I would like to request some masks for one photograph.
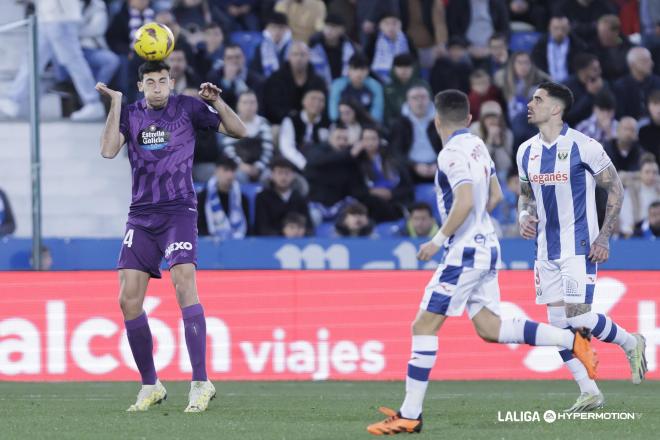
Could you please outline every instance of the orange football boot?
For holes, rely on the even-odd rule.
[[[421,415],[419,419],[409,419],[401,417],[401,414],[387,407],[380,407],[379,411],[387,416],[386,420],[372,424],[367,427],[368,432],[374,435],[393,435],[401,433],[420,433],[423,425]]]
[[[599,362],[597,354],[590,344],[591,337],[591,333],[589,329],[583,327],[576,329],[572,353],[580,360],[587,370],[589,378],[595,381],[597,374],[597,367]]]

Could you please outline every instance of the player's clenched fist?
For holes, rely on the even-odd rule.
[[[536,237],[536,226],[539,222],[538,218],[532,215],[528,214],[523,216],[520,220],[520,233],[523,238],[528,239],[532,239]]]
[[[109,88],[105,83],[99,82],[98,82],[95,87],[96,90],[103,95],[108,97],[112,99],[120,99],[121,101],[122,95],[123,94],[119,91],[114,90]]]
[[[422,261],[428,261],[439,251],[440,247],[431,241],[428,241],[420,246],[417,256],[418,259]]]
[[[214,84],[206,82],[200,85],[199,95],[203,100],[212,102],[218,99],[222,90]]]

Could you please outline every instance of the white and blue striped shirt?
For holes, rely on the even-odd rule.
[[[437,201],[442,223],[446,221],[453,202],[455,188],[464,183],[471,183],[473,188],[473,208],[464,222],[450,238],[445,246],[445,253],[442,262],[448,266],[471,267],[482,269],[496,269],[499,257],[499,244],[487,208],[490,186],[490,179],[495,173],[494,164],[483,141],[477,136],[470,133],[468,129],[462,129],[453,133],[437,157],[438,169],[435,180],[437,195]]]
[[[546,144],[541,139],[540,134],[535,135],[520,146],[517,155],[517,162],[520,180],[530,184],[536,201],[538,219],[536,244],[538,260],[554,260],[579,255],[588,255],[591,244],[595,239],[599,231],[595,199],[595,181],[594,176],[606,169],[612,162],[599,142],[564,124],[559,136],[552,144]]]

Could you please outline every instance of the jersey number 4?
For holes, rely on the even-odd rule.
[[[133,241],[134,229],[129,229],[127,232],[125,237],[123,241],[123,244],[126,244],[129,249],[132,245]]]

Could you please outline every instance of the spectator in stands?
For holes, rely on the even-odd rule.
[[[172,11],[176,22],[180,25],[187,38],[196,34],[201,37],[204,28],[208,25],[214,22],[219,23],[223,23],[223,18],[218,8],[214,7],[214,2],[209,2],[209,0],[174,0]],[[193,40],[197,39],[193,36]],[[190,42],[194,45],[193,41]]]
[[[83,107],[71,114],[71,120],[78,121],[86,121],[99,120],[105,118],[105,109],[95,88],[94,76],[87,62],[84,57],[81,45],[79,29],[82,19],[82,12],[79,0],[41,0],[36,12],[39,23],[38,41],[37,41],[39,56],[37,70],[39,75],[51,60],[55,60],[61,65],[65,67],[71,77],[77,93],[83,103]],[[30,69],[28,60],[26,56],[9,88],[6,97],[0,97],[0,114],[13,118],[17,117],[28,96]]]
[[[577,125],[576,129],[586,135],[596,140],[604,145],[614,139],[617,135],[617,129],[618,123],[615,118],[615,98],[609,90],[603,90],[594,97],[593,113],[589,118],[584,120]]]
[[[201,28],[193,28],[194,33],[183,29],[181,25],[177,21],[174,14],[169,10],[161,10],[156,13],[155,20],[158,23],[168,26],[173,34],[175,42],[175,48],[184,51],[186,55],[186,59],[191,60],[195,59],[195,50],[192,48],[199,42],[203,41],[204,37]]]
[[[615,7],[609,1],[595,0],[565,0],[561,1],[553,1],[551,5],[554,13],[562,13],[571,19],[571,26],[579,38],[589,44],[595,40],[596,36],[596,23],[599,18],[604,15],[616,13]]]
[[[439,226],[433,216],[432,208],[426,202],[417,202],[408,207],[409,215],[404,228],[400,231],[400,235],[412,238],[425,238],[429,239],[433,237],[439,229]]]
[[[648,104],[648,117],[641,121],[639,125],[639,141],[643,148],[654,155],[659,165],[660,165],[660,90],[655,90],[650,93]]]
[[[326,81],[327,87],[330,87],[333,80],[348,74],[349,65],[349,61],[355,52],[355,47],[345,33],[344,21],[341,16],[331,14],[326,17],[324,26],[322,32],[315,34],[310,41],[310,59],[316,73]]]
[[[83,19],[79,31],[80,42],[84,56],[88,63],[94,75],[95,81],[107,84],[111,82],[120,65],[120,60],[118,55],[111,51],[108,47],[105,37],[109,19],[106,4],[101,0],[83,0]]]
[[[487,66],[486,66],[490,75],[494,78],[499,71],[505,69],[506,67],[509,56],[508,45],[508,40],[505,34],[496,33],[491,36],[489,41],[490,61]]]
[[[255,92],[247,89],[239,94],[237,106],[237,113],[247,130],[247,135],[240,139],[227,136],[222,137],[223,154],[234,161],[238,166],[236,177],[240,183],[255,182],[259,181],[267,172],[274,151],[271,127],[267,120],[263,117],[258,115],[258,101]]]
[[[263,93],[264,107],[264,116],[273,124],[280,124],[283,118],[293,110],[300,110],[305,92],[310,89],[325,90],[325,81],[314,73],[313,67],[309,61],[309,50],[306,44],[302,42],[294,42],[288,54],[288,62],[284,63],[279,70],[266,80]]]
[[[193,68],[188,65],[185,52],[175,48],[165,61],[170,67],[170,79],[174,81],[174,92],[181,93],[188,88],[198,88],[201,83],[201,79],[198,77]]]
[[[390,82],[390,74],[395,56],[402,53],[415,53],[414,49],[401,29],[402,25],[400,19],[395,11],[390,11],[383,14],[379,21],[379,29],[370,40],[365,47],[365,54],[371,61],[371,70],[380,80],[386,84]]]
[[[432,182],[435,176],[437,155],[442,147],[442,143],[437,133],[434,122],[435,111],[427,89],[422,86],[415,86],[408,90],[406,103],[403,107],[402,114],[397,120],[391,130],[391,149],[401,158],[408,163],[410,174],[415,182]]]
[[[385,105],[385,110],[384,121],[387,126],[392,123],[401,115],[401,109],[405,102],[407,92],[411,87],[420,85],[425,87],[430,90],[430,87],[426,81],[421,78],[415,68],[415,61],[411,54],[399,54],[394,59],[391,75],[391,82],[384,87]]]
[[[480,114],[480,118],[470,125],[470,131],[481,138],[484,142],[494,163],[498,175],[502,178],[507,175],[512,166],[513,154],[513,134],[506,124],[500,104],[495,101],[486,101],[481,105]]]
[[[639,0],[639,2],[635,1],[636,10],[631,15],[633,19],[637,19],[639,23],[640,31],[642,35],[642,44],[651,51],[655,64],[656,74],[660,74],[660,2],[649,0]]]
[[[296,174],[295,166],[291,162],[279,156],[273,160],[269,182],[266,186],[256,197],[255,220],[255,234],[262,236],[272,236],[281,235],[285,227],[284,220],[291,212],[302,216],[305,224],[311,226],[311,221],[307,201],[300,192],[293,187]]]
[[[46,245],[42,245],[40,249],[41,265],[41,269],[39,270],[46,271],[50,271],[52,267],[53,263],[53,259],[52,254],[50,250]],[[30,256],[29,263],[31,268],[35,268],[34,263],[32,256]]]
[[[351,58],[349,62],[348,73],[347,77],[340,77],[333,81],[330,91],[330,95],[328,109],[329,116],[332,121],[336,121],[339,115],[338,108],[341,99],[352,99],[364,107],[376,121],[381,122],[383,118],[384,106],[383,88],[378,81],[368,76],[369,72],[368,60],[361,53],[356,53]]]
[[[263,32],[263,39],[259,46],[256,50],[250,66],[252,70],[267,78],[284,66],[292,43],[291,31],[287,23],[287,17],[283,14],[274,12],[266,19],[266,26]]]
[[[322,30],[324,21],[326,17],[326,4],[321,0],[279,0],[276,4],[274,10],[285,15],[293,34],[293,38],[298,41],[309,42],[310,37],[315,33]]]
[[[378,25],[380,18],[387,14],[391,14],[399,10],[399,0],[363,0],[357,1],[349,0],[348,3],[355,3],[355,21],[359,27],[358,36],[358,41],[362,47],[365,47],[369,41],[373,39],[378,30]],[[331,8],[340,1],[334,0],[331,4]],[[342,8],[343,12],[350,10],[350,4],[349,7]]]
[[[660,200],[657,200],[649,206],[647,219],[636,227],[635,236],[647,239],[653,239],[660,238]]]
[[[496,84],[501,88],[508,109],[507,113],[509,121],[514,137],[515,144],[518,145],[537,131],[527,123],[527,105],[537,85],[541,82],[550,79],[547,75],[536,67],[532,62],[529,54],[525,52],[515,52],[509,59],[507,67],[505,71],[501,71],[495,79]]]
[[[248,234],[249,224],[249,204],[246,196],[242,194],[240,186],[236,178],[237,165],[233,160],[221,156],[217,163],[215,174],[207,183],[204,189],[198,193],[198,205],[199,209],[198,222],[199,236],[213,236],[224,240],[233,238],[238,239],[243,238]]]
[[[0,237],[6,236],[14,233],[16,226],[12,208],[8,198],[5,192],[0,188]]]
[[[484,69],[477,69],[470,74],[470,92],[468,93],[468,97],[470,108],[470,112],[474,121],[478,120],[480,116],[480,111],[482,104],[488,101],[492,101],[501,102],[502,100],[499,89],[492,84],[490,75]]]
[[[653,74],[653,62],[650,51],[643,47],[635,47],[629,50],[626,59],[630,73],[617,80],[614,84],[614,89],[617,100],[617,117],[626,116],[631,116],[639,120],[641,118],[647,115],[646,110],[646,103],[648,98],[653,90],[660,89],[660,79],[657,75]]]
[[[366,126],[376,125],[376,123],[362,105],[352,99],[341,99],[339,106],[339,122],[346,127],[348,132],[348,141],[350,145],[354,145],[360,139],[363,127]]]
[[[323,89],[308,89],[303,97],[301,111],[293,110],[282,122],[279,138],[279,149],[282,155],[291,162],[301,171],[306,167],[306,151],[315,145],[327,141],[330,122],[325,115],[325,95]]]
[[[506,0],[471,0],[469,1],[450,1],[447,7],[447,22],[449,35],[463,37],[468,43],[468,50],[473,60],[485,60],[490,54],[489,47],[489,39],[495,33],[509,34],[509,15]]]
[[[225,38],[222,28],[216,23],[211,23],[206,25],[203,31],[203,40],[196,45],[196,57],[195,68],[198,74],[204,78],[208,78],[215,71],[221,70],[223,63],[223,56],[226,48],[224,44]],[[221,87],[225,94],[227,91],[225,87]],[[223,94],[223,99],[227,100],[226,95]]]
[[[319,144],[305,150],[305,154],[307,162],[304,173],[309,185],[310,214],[316,226],[325,221],[334,221],[345,205],[355,199],[364,197],[368,192],[358,163],[351,151],[351,147],[348,143],[348,136],[346,128],[340,125],[335,125],[330,133],[329,142]]]
[[[529,27],[536,29],[544,29],[547,27],[549,10],[548,9],[547,0],[509,0],[509,15],[511,23],[511,28],[515,31],[522,28],[526,30]],[[521,23],[525,27],[520,27]]]
[[[552,80],[556,82],[563,82],[568,78],[569,74],[573,73],[572,69],[576,55],[586,50],[586,44],[581,39],[571,32],[569,19],[566,15],[561,14],[551,18],[548,27],[548,32],[539,38],[532,50],[531,56],[534,64],[543,71],[548,73]]]
[[[430,81],[431,89],[434,94],[447,89],[458,89],[467,94],[469,91],[469,76],[473,68],[472,64],[466,50],[466,44],[465,40],[459,37],[451,37],[448,44],[446,56],[442,55],[436,60],[430,73]]]
[[[642,159],[640,163],[640,170],[639,174],[635,173],[634,177],[628,184],[625,191],[623,204],[620,216],[620,233],[626,237],[631,236],[634,231],[635,225],[639,225],[646,220],[648,215],[650,206],[656,201],[660,200],[660,180],[658,170],[658,165],[652,156],[647,154]]]
[[[624,76],[628,71],[626,63],[626,56],[632,45],[626,36],[621,33],[621,23],[618,16],[612,14],[608,14],[599,18],[597,25],[597,38],[590,48],[590,52],[594,53],[598,57],[603,68],[603,77],[607,80],[612,82]]]
[[[412,46],[416,49],[420,64],[422,68],[431,68],[438,55],[446,52],[446,45],[448,41],[448,33],[445,10],[445,5],[443,0],[403,0],[399,2],[400,4],[400,14],[403,31],[407,36]]]
[[[638,135],[637,122],[634,118],[628,117],[622,117],[618,124],[616,132],[616,138],[609,142],[603,144],[607,153],[618,172],[626,171],[627,172],[638,171],[640,168],[640,160],[644,151],[638,141]]]
[[[352,146],[351,155],[357,156],[369,193],[362,201],[368,208],[371,216],[376,222],[380,222],[397,220],[403,216],[403,208],[413,201],[413,185],[407,169],[392,153],[390,148],[383,142],[377,128],[373,126],[364,126],[360,140]]]
[[[373,231],[373,222],[369,219],[368,210],[361,202],[354,201],[348,204],[347,204],[340,214],[335,225],[335,230],[338,236],[346,238],[363,237],[368,237],[372,235]]]
[[[240,94],[248,90],[253,90],[258,99],[261,100],[263,90],[264,78],[258,74],[248,69],[243,51],[239,45],[233,44],[227,44],[224,50],[222,67],[209,75],[211,82],[218,85],[222,90],[223,98],[228,105],[234,109],[236,108],[237,99]]]
[[[306,230],[309,224],[305,216],[295,212],[289,212],[284,218],[281,233],[285,238],[303,238],[306,234]]]
[[[609,90],[609,85],[602,77],[602,72],[599,60],[594,54],[583,53],[576,56],[574,62],[574,69],[575,73],[568,78],[565,84],[573,94],[574,102],[570,109],[566,112],[564,119],[570,126],[574,126],[588,117],[592,114],[595,96],[602,91]]]
[[[240,31],[248,31],[255,32],[260,30],[259,18],[256,9],[258,2],[257,0],[220,0],[221,5],[225,13],[229,18],[230,30],[231,32]]]

